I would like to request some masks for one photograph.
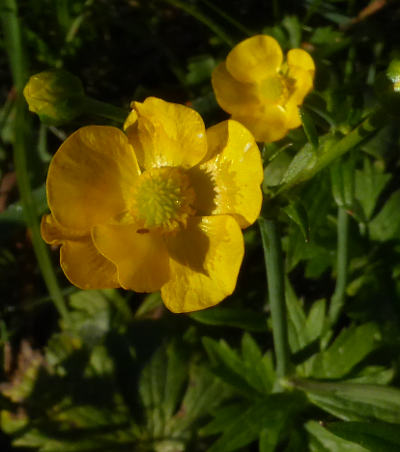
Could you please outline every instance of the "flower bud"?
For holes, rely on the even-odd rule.
[[[392,60],[385,72],[378,75],[375,84],[375,90],[380,102],[388,112],[396,116],[400,116],[400,59],[397,58]]]
[[[52,125],[58,125],[73,120],[82,113],[85,96],[83,86],[79,78],[64,70],[49,70],[31,76],[23,91],[26,100],[29,106],[29,110],[38,114],[42,122]]]

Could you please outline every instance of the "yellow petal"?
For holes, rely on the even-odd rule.
[[[132,197],[132,187],[139,174],[139,170],[134,152],[123,132],[116,128],[103,126],[88,126],[80,129],[70,136],[62,145],[52,159],[49,169],[47,181],[47,194],[49,206],[55,219],[66,228],[89,233],[92,226],[106,221],[127,209]]]
[[[288,130],[286,123],[287,121],[287,115],[285,109],[278,105],[273,105],[265,108],[265,109],[262,115],[254,116],[249,116],[233,115],[232,118],[247,127],[254,136],[257,142],[271,142],[276,141],[284,137]]]
[[[227,71],[225,62],[221,62],[214,70],[212,74],[212,85],[217,101],[221,108],[227,112],[232,114],[241,112],[241,114],[254,112],[259,109],[259,102],[255,86],[248,83],[242,83],[233,78],[229,72]]]
[[[311,56],[305,51],[301,49],[293,49],[288,52],[287,57],[287,63],[289,67],[296,67],[300,69],[304,70],[308,72],[313,76],[315,71],[315,65],[313,60]]]
[[[288,129],[293,129],[299,127],[301,124],[301,118],[299,112],[299,108],[294,101],[288,101],[290,102],[285,105],[285,109],[287,113],[287,124],[286,124]]]
[[[142,103],[134,102],[134,107],[138,116],[138,120],[125,130],[135,150],[140,166],[146,169],[165,166],[180,166],[184,168],[189,168],[197,164],[205,155],[207,148],[204,123],[201,117],[195,110],[182,105],[166,102],[158,98],[150,97]]]
[[[254,222],[257,218],[261,209],[262,195],[260,187],[263,177],[263,170],[260,152],[252,134],[241,124],[232,120],[227,120],[207,129],[208,148],[207,161],[197,167],[190,170],[192,185],[196,193],[196,210],[199,215],[211,215],[229,214],[233,215],[241,227],[245,228]]]
[[[309,72],[299,68],[293,67],[289,69],[289,77],[295,81],[294,89],[289,99],[289,102],[293,102],[297,105],[302,104],[305,97],[313,88],[313,79]]]
[[[108,225],[101,225],[94,228],[92,234],[93,240],[98,250],[108,259],[116,265],[118,273],[118,279],[122,288],[129,289],[139,292],[151,292],[159,290],[169,277],[168,256],[162,237],[158,233],[144,230],[139,228],[134,224],[110,224]]]
[[[239,225],[233,217],[226,215],[211,217],[193,217],[189,220],[187,229],[167,238],[167,245],[170,255],[170,280],[161,288],[161,296],[167,308],[174,312],[189,312],[210,307],[218,303],[233,292],[244,253],[243,237]]]
[[[129,114],[124,123],[123,128],[124,131],[127,131],[129,128],[130,127],[136,123],[138,118],[137,114],[135,110],[131,110]]]
[[[260,82],[265,78],[273,73],[276,73],[280,68],[283,58],[281,49],[277,41],[272,37],[264,35],[256,35],[245,40],[236,45],[228,55],[226,61],[227,69],[235,79],[241,82],[248,83]]]
[[[57,222],[51,214],[42,216],[41,225],[41,236],[45,242],[51,245],[60,245],[64,240],[78,239],[83,237],[88,234],[84,234],[74,231],[65,228]]]
[[[116,268],[113,264],[99,253],[93,244],[91,237],[88,236],[79,240],[67,240],[62,243],[60,254],[60,264],[68,280],[74,285],[82,289],[99,289],[119,287]]]
[[[303,102],[305,96],[310,92],[313,87],[313,82],[315,70],[315,65],[311,56],[305,51],[301,49],[291,49],[287,55],[287,61],[289,70],[288,73],[289,77],[295,80],[295,84],[294,91],[289,100],[299,105]]]

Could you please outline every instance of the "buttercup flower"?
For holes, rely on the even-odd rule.
[[[216,67],[212,75],[212,83],[216,98],[222,109],[231,114],[232,118],[244,124],[253,134],[257,141],[270,142],[283,138],[288,131],[301,125],[298,107],[312,88],[315,69],[314,63],[310,55],[302,49],[293,49],[288,52],[286,61],[284,64],[282,51],[278,43],[274,38],[264,35],[257,35],[243,41],[234,47],[223,62]]]
[[[244,253],[242,229],[255,222],[260,210],[262,199],[260,187],[263,175],[260,153],[254,139],[248,130],[236,121],[228,120],[206,130],[199,114],[187,107],[166,102],[156,98],[147,98],[143,103],[135,102],[125,125],[125,133],[114,127],[100,126],[83,127],[74,133],[63,143],[50,164],[47,181],[47,195],[51,214],[42,218],[42,236],[47,243],[61,245],[60,261],[65,274],[72,283],[83,289],[121,287],[139,292],[149,292],[160,290],[164,303],[172,312],[184,312],[202,309],[216,304],[233,292]]]

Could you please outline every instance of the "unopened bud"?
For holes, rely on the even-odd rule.
[[[29,110],[38,114],[42,122],[53,125],[59,125],[70,121],[74,119],[82,113],[85,97],[83,86],[79,78],[64,70],[49,70],[31,76],[23,91],[26,100],[29,106]]]

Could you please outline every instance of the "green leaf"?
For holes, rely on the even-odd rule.
[[[328,378],[333,379],[342,377],[349,373],[353,367],[363,360],[366,356],[378,347],[381,338],[380,331],[377,325],[373,323],[369,323],[356,327],[354,326],[342,331],[331,346],[326,350],[318,354],[313,360],[312,371],[311,375],[315,378]]]
[[[167,364],[166,351],[165,347],[160,347],[153,355],[150,361],[141,372],[139,383],[139,392],[146,414],[148,431],[149,430],[153,438],[161,436],[164,430],[166,420],[163,415],[162,404],[164,400],[165,386],[167,370]]]
[[[298,299],[288,279],[286,278],[285,287],[287,314],[288,328],[289,342],[292,353],[294,353],[304,348],[309,343],[306,326],[306,317],[302,305]]]
[[[387,385],[393,380],[395,373],[394,368],[387,368],[383,366],[366,366],[361,369],[355,376],[349,379],[346,379],[346,382],[351,383],[373,384],[382,385]]]
[[[370,227],[370,235],[373,240],[382,241],[386,241],[392,239],[399,239],[400,235],[400,215],[398,214],[400,211],[400,190],[398,190],[393,193],[379,213],[373,218],[369,225]]]
[[[0,425],[2,432],[3,432],[9,435],[15,434],[25,428],[29,423],[29,419],[27,415],[22,413],[15,413],[2,409],[0,412]]]
[[[263,431],[263,436],[270,435],[271,439],[279,437],[281,432],[285,431],[286,424],[301,407],[300,399],[287,394],[275,394],[260,400],[237,417],[230,425],[226,427],[222,435],[208,450],[208,452],[227,452],[237,450],[256,440]]]
[[[264,174],[263,189],[264,193],[268,193],[269,187],[278,186],[280,183],[284,174],[285,174],[292,160],[292,155],[285,149],[289,146],[286,145],[282,148],[278,149],[270,159],[267,165],[264,170]],[[268,147],[272,147],[270,143]]]
[[[301,41],[302,31],[302,27],[300,22],[297,16],[285,16],[282,21],[282,25],[287,31],[289,35],[289,44],[290,48],[296,48],[300,47]]]
[[[145,316],[159,307],[162,306],[162,300],[159,292],[155,292],[146,296],[145,298],[135,313],[135,318],[140,318],[145,317]]]
[[[287,386],[292,386],[306,392],[310,401],[324,410],[334,415],[343,420],[356,421],[374,421],[378,420],[398,424],[400,423],[400,391],[398,388],[376,385],[345,383],[329,383],[307,380],[294,379],[286,382]]]
[[[378,164],[372,164],[370,157],[364,157],[364,165],[362,170],[356,170],[355,175],[355,195],[362,207],[366,218],[369,220],[374,212],[378,199],[383,190],[392,177],[390,174],[384,173],[379,168]]]
[[[261,432],[259,442],[259,452],[274,452],[279,441],[279,437],[280,433],[278,429],[273,430],[265,428]]]
[[[259,396],[259,392],[249,384],[247,373],[243,361],[235,351],[231,349],[227,343],[222,340],[218,342],[206,337],[203,340],[203,344],[212,363],[212,371],[226,383],[232,386],[244,396],[247,397],[252,397]]]
[[[167,369],[163,405],[164,414],[167,421],[175,412],[181,399],[184,385],[187,379],[188,363],[188,358],[185,348],[177,341],[172,341],[167,348]]]
[[[393,424],[377,422],[337,422],[326,425],[327,429],[343,439],[356,443],[370,451],[391,452],[398,452],[400,449],[400,442],[399,427],[397,424]]]
[[[301,118],[304,131],[309,142],[313,147],[315,149],[319,148],[318,147],[319,142],[318,135],[316,130],[315,125],[311,116],[304,108],[300,108],[300,116]]]
[[[184,387],[188,379],[188,360],[187,351],[181,342],[173,341],[166,346],[162,346],[156,351],[147,365],[142,371],[139,382],[139,393],[146,411],[147,427],[149,432],[153,438],[157,438],[171,435],[177,429],[177,420],[174,416],[181,402],[184,391]]]
[[[215,411],[213,420],[210,422],[199,431],[202,436],[207,436],[216,434],[225,431],[238,417],[242,415],[247,408],[246,404],[240,402],[221,407]]]
[[[368,450],[354,443],[341,438],[342,437],[337,436],[326,429],[316,421],[309,421],[304,425],[309,436],[309,443],[311,452],[369,452]]]
[[[255,341],[250,334],[245,333],[242,338],[242,354],[244,365],[246,379],[252,387],[263,393],[267,393],[271,392],[274,383],[275,377],[271,355],[267,354],[263,357],[260,349]]]
[[[318,150],[314,148],[309,142],[299,151],[293,159],[282,179],[279,192],[286,190],[312,177],[315,173],[319,171],[331,161],[339,156],[335,151],[337,144],[339,141],[338,137],[330,133],[320,137],[318,146]]]
[[[190,317],[198,322],[209,325],[221,325],[228,326],[254,332],[263,332],[267,331],[267,324],[265,318],[257,312],[246,309],[240,309],[226,308],[217,306],[213,308],[191,313]]]
[[[208,55],[199,55],[191,58],[188,64],[188,72],[186,76],[186,83],[190,86],[199,84],[211,78],[211,74],[216,65],[216,61],[212,56]]]
[[[329,180],[324,172],[309,182],[302,192],[301,200],[304,205],[307,212],[308,222],[308,226],[310,238],[309,242],[305,242],[302,236],[300,229],[292,223],[289,227],[289,232],[287,244],[287,252],[286,265],[288,271],[292,269],[302,260],[307,260],[308,266],[314,265],[319,272],[323,272],[332,260],[330,249],[327,249],[326,236],[329,231],[330,224],[326,221],[331,205],[330,201],[331,197]],[[336,231],[332,226],[332,236],[333,240],[332,247],[336,247]],[[324,236],[320,236],[323,232]]]
[[[282,209],[287,215],[299,228],[306,242],[309,242],[309,237],[310,233],[307,212],[305,209],[303,204],[299,201],[290,202],[290,203]]]
[[[281,187],[286,185],[291,186],[299,183],[307,179],[312,170],[315,166],[318,160],[316,151],[310,143],[307,143],[295,156],[286,171],[281,181]]]
[[[325,298],[315,301],[312,305],[306,321],[306,329],[308,338],[311,343],[322,335],[325,326],[326,302]]]
[[[203,338],[203,343],[212,363],[212,369],[214,373],[245,396],[246,397],[259,397],[260,394],[266,394],[270,393],[275,381],[275,373],[273,367],[271,354],[267,353],[263,356],[257,344],[249,334],[245,333],[242,339],[242,358],[237,352],[230,348],[228,344],[222,340],[218,342],[209,338]]]
[[[193,429],[192,424],[198,421],[215,410],[231,393],[228,387],[204,367],[194,364],[190,366],[189,375],[189,383],[180,408],[175,418],[175,424],[173,430],[176,432],[182,432],[189,428]]]
[[[70,314],[72,320],[68,328],[75,332],[89,345],[95,345],[101,340],[110,329],[110,304],[103,292],[99,290],[84,290],[76,292],[70,296],[70,305],[73,310]]]

